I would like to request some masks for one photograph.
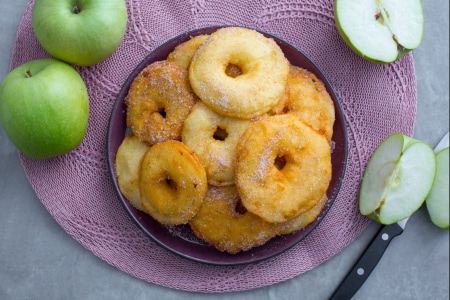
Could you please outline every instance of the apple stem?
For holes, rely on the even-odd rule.
[[[79,14],[81,10],[80,9],[78,5],[76,5],[73,7],[73,11],[75,14]]]
[[[33,76],[30,69],[27,69],[26,74],[30,77],[32,77]]]

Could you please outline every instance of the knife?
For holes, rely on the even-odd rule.
[[[393,238],[401,234],[404,230],[409,217],[394,224],[381,226],[381,227],[375,236],[361,256],[336,290],[330,298],[330,300],[344,300],[351,299],[363,284],[377,264]],[[447,133],[434,149],[435,153],[448,146],[449,146],[449,133]]]

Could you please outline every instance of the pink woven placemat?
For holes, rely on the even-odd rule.
[[[389,65],[378,65],[367,62],[357,56],[347,47],[339,36],[334,23],[332,0],[265,1],[255,0],[188,0],[172,1],[158,0],[148,1],[131,0],[127,2],[129,16],[128,30],[122,45],[107,61],[91,67],[77,68],[88,86],[91,108],[88,132],[80,147],[67,155],[43,161],[36,161],[20,156],[26,174],[39,199],[62,228],[83,246],[101,259],[129,274],[155,284],[177,289],[202,292],[219,292],[245,290],[269,285],[292,278],[317,266],[335,255],[356,238],[370,222],[359,214],[357,204],[358,189],[365,165],[374,149],[388,134],[397,131],[412,135],[415,122],[416,108],[416,80],[412,53]],[[348,164],[345,179],[338,197],[328,214],[320,224],[307,238],[285,253],[264,262],[241,266],[225,267],[205,265],[180,258],[159,247],[143,234],[127,215],[114,191],[108,172],[106,154],[106,139],[109,116],[116,96],[127,76],[150,51],[170,38],[189,30],[212,25],[238,25],[256,28],[281,37],[300,49],[313,60],[326,75],[334,88],[343,107],[347,121],[349,144]],[[11,68],[33,59],[49,57],[34,37],[31,22],[31,12],[33,1],[29,1],[19,27],[12,55]]]

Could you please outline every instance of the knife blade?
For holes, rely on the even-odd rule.
[[[354,295],[364,283],[378,263],[393,238],[401,234],[404,230],[409,217],[396,223],[389,225],[383,225],[369,244],[363,253],[330,298],[330,300],[338,300],[351,299]],[[434,149],[435,153],[448,146],[449,146],[449,133],[447,133],[441,140]]]

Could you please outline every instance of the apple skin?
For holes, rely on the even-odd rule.
[[[66,153],[74,149],[82,142],[87,129],[89,113],[89,102],[88,93],[84,81],[75,69],[66,63],[53,59],[39,59],[30,61],[14,69],[5,77],[0,85],[0,122],[8,137],[18,150],[28,157],[36,159],[45,159]]]
[[[430,191],[433,184],[436,172],[436,161],[433,149],[426,143],[399,133],[393,133],[384,140],[378,147],[372,155],[365,170],[360,189],[359,202],[359,208],[361,213],[379,223],[387,225],[395,223],[410,216],[421,207]]]
[[[118,48],[122,41],[125,34],[128,20],[127,8],[124,0],[36,0],[33,7],[32,14],[32,26],[35,34],[38,40],[45,50],[54,57],[70,64],[81,66],[87,66],[96,64],[101,62],[108,58]],[[75,6],[80,12],[74,12]]]

